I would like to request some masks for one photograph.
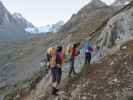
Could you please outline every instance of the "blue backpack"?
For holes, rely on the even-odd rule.
[[[92,44],[88,42],[86,43],[85,44],[85,52],[88,53],[93,51],[93,49],[91,45]]]

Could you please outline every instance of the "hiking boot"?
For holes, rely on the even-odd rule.
[[[57,96],[58,96],[57,92],[60,91],[54,87],[53,86],[52,95]]]
[[[75,72],[72,74],[77,75],[79,74]]]

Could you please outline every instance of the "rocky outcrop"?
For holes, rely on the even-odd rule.
[[[122,10],[122,11],[110,19],[107,23],[107,25],[106,25],[101,33],[101,34],[97,40],[97,46],[101,52],[102,51],[104,50],[102,49],[108,49],[114,47],[112,46],[116,46],[123,42],[128,41],[126,40],[132,39],[133,35],[133,28],[132,30],[133,24],[132,25],[133,21],[133,15],[132,17],[133,9],[133,5],[132,3],[128,5]]]
[[[133,69],[132,64],[133,66],[133,61],[132,63],[133,57],[133,51],[132,53],[133,45],[133,41],[129,41],[124,44],[125,45],[120,46],[119,50],[116,52],[112,54],[107,56],[94,64],[89,66],[85,66],[85,70],[82,70],[84,74],[84,75],[81,74],[79,78],[79,76],[69,80],[66,86],[64,86],[62,90],[64,93],[53,99],[45,99],[48,100],[132,100],[133,98],[132,94],[133,92]]]
[[[117,0],[111,5],[116,6],[124,6],[129,4],[132,0]]]

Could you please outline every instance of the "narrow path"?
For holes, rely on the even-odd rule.
[[[49,94],[49,92],[51,88],[51,80],[50,71],[37,85],[35,89],[31,91],[31,93],[26,97],[22,98],[22,100],[41,100],[42,97],[43,99],[45,95]],[[77,60],[75,62],[75,69],[77,73],[78,71],[78,74],[81,70],[84,63],[84,53],[82,53],[78,58],[77,56]],[[69,68],[69,64],[66,64],[63,68],[63,76],[61,86],[61,87],[64,85],[64,78],[65,80],[66,81],[66,77],[68,76]],[[65,82],[66,83],[68,82],[66,82]]]

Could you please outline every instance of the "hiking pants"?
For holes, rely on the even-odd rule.
[[[90,64],[91,58],[91,53],[85,53],[85,64]]]
[[[71,58],[70,61],[70,68],[69,75],[70,77],[72,73],[75,74],[76,74],[74,67],[74,62],[75,64],[74,59],[75,58]]]
[[[63,69],[56,67],[51,69],[52,81],[53,83],[56,82],[58,83],[56,84],[60,84],[61,79],[62,75],[62,70]]]

